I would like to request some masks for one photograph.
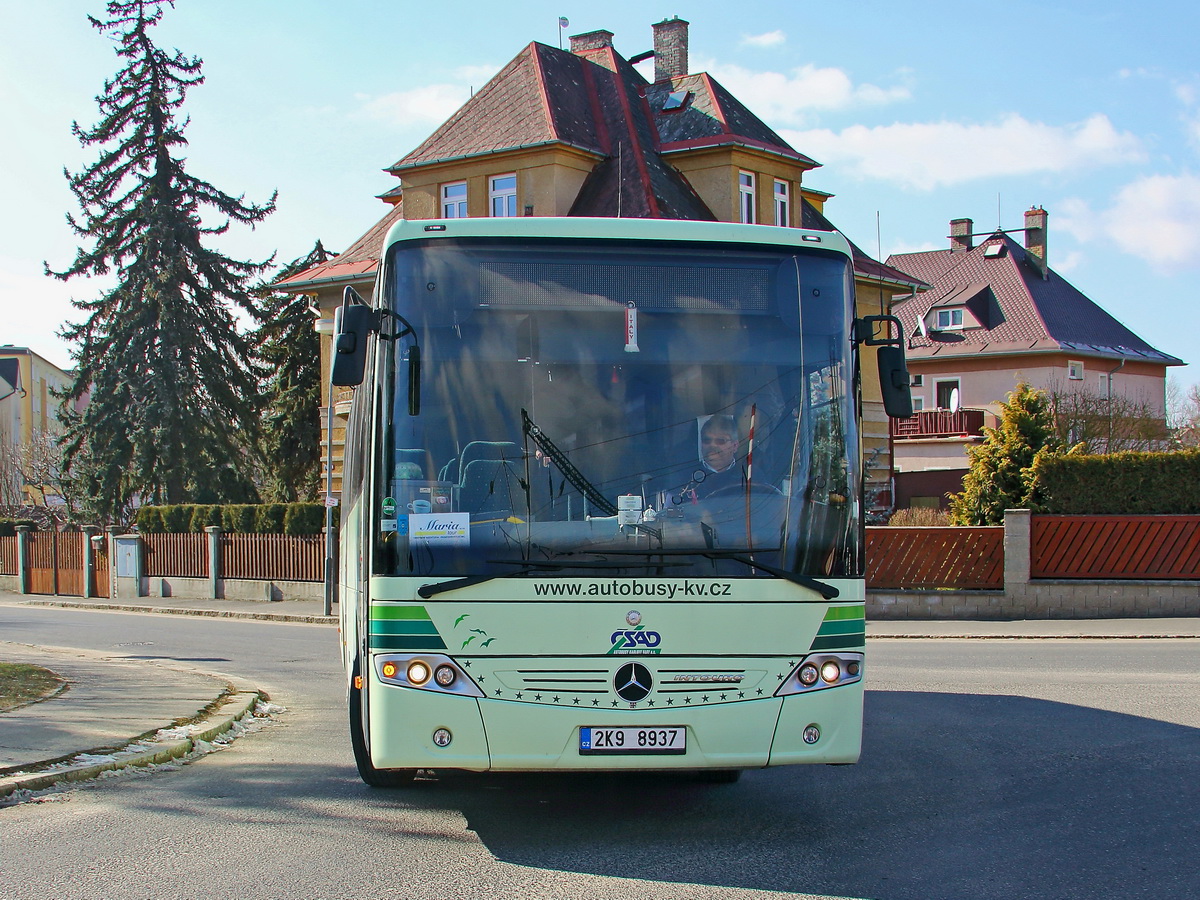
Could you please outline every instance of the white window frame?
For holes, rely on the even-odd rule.
[[[959,390],[959,406],[962,407],[962,385],[960,377],[950,377],[944,378],[934,379],[933,393],[932,397],[935,408],[942,409],[947,409],[950,407],[942,407],[938,402],[938,397],[941,392],[941,385],[949,383],[954,385]]]
[[[752,224],[756,223],[755,210],[755,173],[739,170],[738,177],[739,209],[741,223]]]
[[[936,321],[936,330],[942,331],[953,330],[961,330],[964,326],[964,311],[963,307],[949,307],[936,310],[935,323]],[[947,318],[947,323],[943,325],[943,318],[944,314]],[[952,321],[957,318],[957,322]],[[957,316],[953,315],[957,312]]]
[[[913,394],[911,398],[912,402],[912,408],[914,413],[924,410],[925,406],[925,398],[921,395]]]
[[[1077,381],[1082,381],[1084,378],[1084,362],[1076,360],[1069,360],[1067,364],[1068,380]]]
[[[506,173],[501,175],[489,177],[489,208],[491,217],[517,217],[517,177],[515,173]],[[504,179],[512,179],[511,186],[499,187],[498,184]]]
[[[775,226],[790,227],[790,183],[784,180],[774,179],[774,196]]]
[[[467,197],[467,181],[459,181],[441,185],[441,202],[442,218],[463,218],[468,217]],[[452,197],[449,192],[461,187],[461,198],[457,193]]]

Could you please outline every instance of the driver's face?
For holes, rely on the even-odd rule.
[[[738,446],[738,439],[733,435],[725,431],[715,430],[701,434],[701,439],[703,460],[712,468],[719,471],[728,468],[733,462]]]

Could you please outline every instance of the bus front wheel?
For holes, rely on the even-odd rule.
[[[379,769],[372,764],[367,743],[363,720],[362,690],[354,688],[352,683],[349,699],[349,719],[351,742],[357,770],[362,780],[369,786],[379,788],[390,788],[403,787],[411,784],[415,777],[417,769]],[[354,675],[358,674],[357,664]]]

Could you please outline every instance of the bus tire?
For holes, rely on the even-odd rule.
[[[697,777],[700,782],[712,784],[727,784],[736,783],[740,778],[742,774],[742,770],[738,769],[716,769],[712,770],[704,770],[698,773]]]
[[[349,698],[349,719],[351,743],[358,773],[365,784],[375,788],[395,788],[407,786],[414,780],[417,769],[379,769],[372,764],[366,740],[363,722],[362,690],[351,686]],[[357,676],[359,668],[356,662],[354,675]]]

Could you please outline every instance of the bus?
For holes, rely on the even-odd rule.
[[[519,771],[690,770],[710,781],[734,781],[744,769],[804,763],[853,764],[860,754],[865,666],[860,345],[876,343],[888,414],[912,414],[898,321],[886,315],[856,319],[850,246],[839,233],[712,222],[533,217],[400,221],[387,234],[373,299],[367,304],[350,287],[336,316],[331,384],[353,390],[344,449],[337,587],[352,747],[361,779],[378,788],[407,784],[421,770]]]

